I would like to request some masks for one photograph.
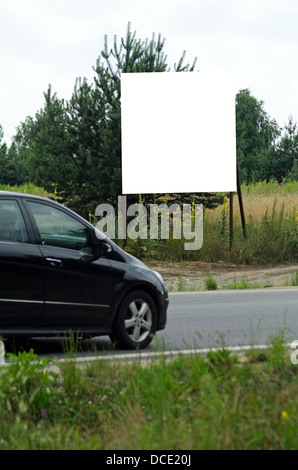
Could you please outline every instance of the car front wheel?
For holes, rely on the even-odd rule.
[[[124,349],[142,349],[148,346],[152,340],[156,330],[158,317],[155,304],[150,295],[142,291],[134,291],[127,296],[122,303],[115,321],[113,334],[111,338],[113,342],[114,342]]]

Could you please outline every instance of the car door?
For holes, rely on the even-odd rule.
[[[48,327],[66,328],[103,327],[108,323],[112,298],[112,279],[111,266],[108,259],[102,258],[92,262],[82,261],[82,257],[93,250],[89,227],[76,218],[72,212],[52,204],[32,200],[28,200],[27,205],[37,227],[41,243],[40,248],[46,265],[45,290],[45,306],[43,324]]]
[[[31,330],[40,326],[41,317],[43,312],[44,297],[44,269],[43,260],[39,248],[35,243],[30,230],[30,225],[22,208],[21,201],[16,198],[6,197],[7,198],[0,197],[0,334],[3,328],[14,330],[21,330],[27,328]]]

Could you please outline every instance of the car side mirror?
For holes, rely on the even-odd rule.
[[[100,241],[97,240],[97,242],[94,249],[94,252],[89,254],[84,254],[80,259],[80,261],[85,262],[90,262],[94,261],[112,251],[111,247],[108,243]]]
[[[106,255],[107,253],[111,253],[112,249],[111,247],[108,243],[104,242],[100,242],[97,247],[96,250],[96,251],[99,256],[100,257]]]

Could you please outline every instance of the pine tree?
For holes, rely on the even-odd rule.
[[[170,71],[164,50],[166,41],[153,33],[151,40],[138,39],[128,23],[126,36],[119,41],[115,35],[112,47],[108,46],[108,39],[105,35],[104,47],[94,67],[95,76],[93,83],[89,84],[86,79],[78,79],[70,100],[65,102],[52,93],[51,86],[45,94],[45,106],[33,118],[29,117],[20,125],[14,141],[17,151],[26,162],[32,183],[44,186],[48,190],[55,189],[64,202],[85,217],[100,204],[106,202],[116,204],[118,196],[122,194],[121,166],[121,72],[165,72]],[[171,195],[171,199],[181,203],[190,202],[203,202],[206,208],[214,206],[219,202],[218,195],[202,194]],[[190,64],[185,63],[185,51],[174,65],[174,72],[195,71],[196,59]],[[128,202],[138,200],[139,195],[131,195]],[[152,202],[155,196],[146,195],[146,202]]]
[[[132,33],[129,23],[126,36],[119,41],[114,36],[113,47],[109,49],[107,36],[105,35],[104,48],[96,63],[94,82],[92,86],[88,85],[86,80],[78,80],[71,100],[68,106],[70,139],[72,143],[72,151],[81,170],[80,178],[76,182],[76,196],[84,212],[93,211],[98,204],[105,202],[116,204],[118,196],[122,194],[121,171],[121,73],[128,72],[165,72],[169,70],[164,50],[165,40],[162,40],[160,34],[156,41],[154,33],[151,40],[136,39],[136,32]],[[184,65],[185,53],[183,53],[178,63],[174,65],[175,71],[194,71],[195,60],[191,66],[188,64]],[[129,196],[129,201],[135,200],[138,196]]]
[[[266,179],[269,170],[270,162],[270,156],[276,140],[280,134],[280,130],[275,120],[271,119],[266,112],[264,108],[264,102],[255,98],[248,89],[243,89],[238,92],[236,96],[236,122],[237,158],[240,178],[241,182],[247,182],[256,181],[260,179]]]
[[[298,146],[298,133],[297,124],[293,122],[292,116],[290,116],[288,122],[285,126],[283,135],[280,140],[277,144],[271,158],[271,169],[270,177],[275,179],[281,182],[285,178],[297,179]]]

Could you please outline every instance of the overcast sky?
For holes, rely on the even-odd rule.
[[[108,35],[111,45],[115,34],[120,38],[125,36],[128,22],[139,38],[151,38],[153,32],[166,38],[166,51],[170,67],[177,62],[185,49],[189,63],[197,56],[197,70],[234,70],[236,81],[236,92],[242,88],[249,88],[255,97],[265,102],[265,111],[283,127],[291,114],[298,123],[298,0],[0,0],[0,122],[4,131],[4,141],[9,143],[18,125],[28,116],[33,116],[44,104],[43,94],[50,84],[60,98],[69,99],[73,91],[76,77],[86,77],[91,82],[94,75],[92,68],[104,45],[104,34]]]

